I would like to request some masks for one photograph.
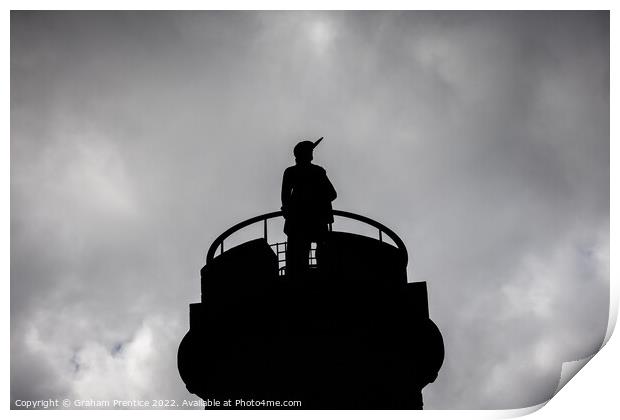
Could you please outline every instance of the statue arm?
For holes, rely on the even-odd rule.
[[[335,200],[337,197],[337,193],[333,185],[327,176],[326,172],[324,175],[325,179],[325,185],[326,197],[330,202]]]
[[[289,172],[285,170],[282,181],[281,198],[282,205],[281,209],[284,213],[285,218],[288,207],[289,203],[292,189],[292,185]]]

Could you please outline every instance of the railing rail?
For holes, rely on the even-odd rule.
[[[253,217],[237,224],[228,229],[217,237],[210,247],[207,253],[206,260],[207,264],[212,261],[218,248],[220,249],[220,254],[224,252],[224,240],[234,233],[248,226],[258,222],[263,222],[263,236],[268,242],[268,235],[267,220],[278,217],[283,215],[282,211],[276,211]],[[345,211],[337,210],[333,210],[333,215],[335,216],[347,218],[362,222],[372,226],[378,230],[379,241],[383,242],[383,234],[385,234],[394,242],[401,253],[405,266],[408,261],[408,255],[406,247],[404,243],[398,235],[390,229],[378,222],[365,216]],[[330,224],[330,231],[333,229]]]

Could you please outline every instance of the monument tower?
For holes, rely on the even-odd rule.
[[[354,409],[419,409],[423,408],[422,389],[436,378],[444,357],[443,340],[438,328],[429,317],[426,282],[409,283],[407,279],[408,252],[400,237],[381,223],[359,214],[332,209],[319,239],[308,236],[309,249],[301,248],[303,264],[296,262],[295,270],[287,268],[289,245],[295,236],[289,232],[288,241],[270,242],[269,224],[284,216],[293,227],[291,212],[283,204],[283,210],[252,217],[233,226],[217,237],[208,250],[205,265],[201,270],[201,302],[190,304],[189,331],[181,341],[178,352],[178,370],[189,391],[205,400],[232,401],[232,405],[218,408],[248,408],[235,405],[236,400],[268,401],[268,405],[249,408]],[[283,203],[295,202],[285,197],[286,177],[292,179],[293,190],[307,180],[305,172],[323,176],[319,166],[297,161],[297,165],[310,165],[315,168],[287,169],[283,190]],[[254,224],[262,225],[262,236],[227,249],[224,244],[229,237]],[[376,232],[374,237],[337,229],[339,220],[357,221],[364,229]],[[296,407],[277,405],[286,401],[300,401]]]

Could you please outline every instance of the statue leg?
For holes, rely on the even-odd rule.
[[[295,276],[307,272],[309,263],[309,255],[311,242],[309,238],[301,235],[289,235],[287,240],[286,263],[286,271],[287,275]]]

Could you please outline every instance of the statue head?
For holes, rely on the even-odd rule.
[[[303,141],[298,143],[294,148],[293,152],[295,157],[295,160],[300,163],[310,163],[313,159],[313,152],[315,144],[310,141]]]

